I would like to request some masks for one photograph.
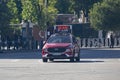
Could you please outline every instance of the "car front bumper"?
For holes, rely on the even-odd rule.
[[[73,55],[63,54],[59,55],[47,54],[42,56],[43,58],[54,59],[69,59],[73,57]]]

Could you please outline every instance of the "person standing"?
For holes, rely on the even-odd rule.
[[[112,33],[110,36],[110,48],[113,48],[114,46],[114,38]]]

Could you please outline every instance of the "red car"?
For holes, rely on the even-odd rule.
[[[76,39],[75,40],[75,36],[74,38],[70,33],[64,33],[66,34],[62,33],[62,34],[57,33],[52,35],[51,35],[44,45],[42,49],[42,58],[43,62],[47,62],[49,58],[50,61],[53,61],[55,59],[71,59],[69,60],[73,62],[75,58],[76,61],[79,61],[80,59],[80,48]]]

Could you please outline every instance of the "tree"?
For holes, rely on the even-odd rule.
[[[22,12],[22,9],[23,11],[22,6],[21,0],[15,0],[17,11],[18,15],[17,16],[19,21],[21,22],[22,20],[22,14],[21,16]]]
[[[66,14],[71,13],[70,9],[72,4],[71,1],[72,0],[57,0],[56,5],[55,3],[55,8],[57,8],[58,12],[59,13]]]
[[[120,21],[119,23],[120,19],[120,0],[104,0],[103,2],[94,4],[93,8],[91,9],[90,10],[90,22],[92,27],[96,29],[110,30],[114,31],[112,30],[120,30]]]
[[[54,17],[51,17],[51,14],[55,14],[57,11],[54,7],[55,1],[53,0],[51,2],[47,2],[47,6],[46,3],[42,0],[22,0],[23,11],[22,12],[22,18],[25,20],[30,20],[35,23],[37,22],[38,24],[41,28],[44,28],[48,25],[46,25],[48,21],[53,21],[51,19]]]
[[[57,9],[55,8],[54,7],[54,6],[56,2],[55,0],[50,0],[52,1],[46,0],[39,0],[39,2],[35,3],[34,6],[37,6],[35,8],[36,13],[37,17],[37,22],[38,24],[41,28],[45,28],[54,23],[54,19],[55,20],[53,15],[57,13]],[[33,3],[33,2],[32,1],[32,3]],[[38,5],[36,5],[36,4],[37,4]]]
[[[7,35],[9,28],[10,21],[12,17],[12,15],[7,5],[8,2],[4,1],[1,1],[0,4],[0,31],[2,36],[3,36]]]
[[[39,0],[34,0],[36,1],[32,0],[31,1],[32,7],[34,8],[32,14],[33,17],[34,15],[34,23],[37,22],[39,26],[43,26],[42,25],[44,22],[41,21],[42,15],[42,11],[43,7],[40,5]],[[44,18],[43,17],[43,19],[44,19]]]
[[[20,24],[20,19],[19,18],[20,14],[18,14],[18,10],[16,2],[16,0],[9,0],[7,3],[7,5],[11,14],[12,15],[8,15],[11,16],[8,29],[9,34],[6,36],[10,35],[8,36],[12,39],[14,37],[11,37],[15,35],[13,34],[20,34],[20,29],[22,29],[18,26],[12,25],[10,24]]]
[[[49,2],[48,3],[47,12],[46,16],[47,14],[47,26],[51,26],[51,25],[55,24],[55,16],[58,12],[57,8],[55,8],[56,0],[48,0]]]
[[[15,0],[9,0],[7,4],[8,7],[11,14],[11,18],[10,22],[11,24],[15,24],[20,22],[18,18],[18,10],[16,5]]]
[[[34,8],[31,1],[33,0],[23,0],[21,1],[22,3],[22,10],[23,8],[22,14],[22,18],[25,20],[29,20],[34,21],[35,20],[35,16],[33,15],[34,13]]]
[[[80,11],[82,10],[86,18],[87,16],[88,18],[89,10],[93,5],[94,3],[102,1],[103,0],[73,0],[73,4],[74,2],[73,6],[74,10],[78,16],[79,18],[80,16]]]
[[[79,18],[80,16],[80,11],[82,10],[83,6],[83,0],[74,0],[76,1],[73,0],[74,4],[73,2],[73,8],[75,12],[75,15],[76,13]]]

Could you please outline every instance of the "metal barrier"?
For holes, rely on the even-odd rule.
[[[111,43],[109,39],[107,38],[101,38],[103,39],[95,38],[83,38],[81,39],[80,40],[80,47],[84,48],[87,47],[99,47],[97,48],[104,47],[109,47]],[[120,38],[115,38],[114,41],[114,47],[120,47]]]
[[[101,38],[103,39],[95,38],[82,38],[79,40],[79,44],[81,48],[99,48],[103,47],[102,48],[107,47],[111,46],[109,45],[111,44],[109,39],[107,38]],[[24,41],[22,42],[16,41],[1,41],[0,39],[0,50],[19,50],[23,49],[26,50],[26,48],[27,50],[26,45],[29,44]],[[31,44],[31,49],[30,47],[31,50],[36,49],[41,49],[41,43],[40,42],[32,41]],[[114,41],[114,47],[120,47],[120,38],[115,38]]]
[[[0,50],[27,50],[28,49],[27,44],[28,44],[30,43],[28,43],[25,41],[21,42],[17,41],[0,41]],[[37,47],[41,46],[39,44],[41,43],[34,41],[33,40],[30,44],[30,51],[31,50],[36,49],[40,49]]]

